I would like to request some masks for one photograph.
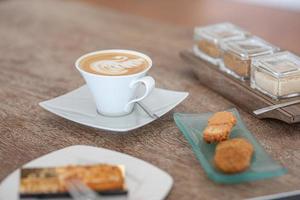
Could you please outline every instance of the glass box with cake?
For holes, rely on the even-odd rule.
[[[220,46],[221,42],[231,40],[245,38],[248,33],[242,29],[230,23],[219,23],[221,24],[217,24],[203,27],[196,27],[194,31],[194,36],[195,44],[193,50],[195,55],[213,64],[218,65],[222,54]]]
[[[246,79],[250,78],[251,64],[253,58],[261,56],[272,54],[280,49],[276,47],[257,37],[249,37],[243,39],[224,42],[220,45],[223,51],[223,61],[220,66],[221,70],[226,72],[231,75],[243,81]]]
[[[259,58],[255,59],[252,64],[251,81],[251,87],[260,91],[274,99],[286,98],[291,97],[300,96],[300,57],[293,54],[287,51],[283,52],[279,52],[272,55],[266,56]]]

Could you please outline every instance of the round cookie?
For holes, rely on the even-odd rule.
[[[219,143],[216,147],[214,159],[214,163],[217,168],[221,171],[225,173],[234,173],[241,172],[247,169],[250,165],[254,149],[253,148],[252,144],[247,141],[246,139],[240,138],[235,138],[233,139],[227,140]]]

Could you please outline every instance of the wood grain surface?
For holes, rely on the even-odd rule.
[[[299,171],[300,163],[300,125],[290,125],[274,120],[261,120],[257,119],[238,108],[246,125],[267,151],[279,162],[288,168],[289,174],[274,179],[235,185],[219,185],[209,180],[193,154],[191,148],[175,125],[172,116],[173,112],[193,112],[198,113],[210,111],[219,111],[235,106],[218,94],[199,84],[197,80],[186,64],[178,55],[180,51],[192,45],[192,30],[165,24],[159,24],[149,19],[145,19],[100,7],[94,7],[81,2],[49,0],[29,0],[25,1],[13,0],[0,1],[0,70],[0,179],[4,178],[14,170],[31,160],[47,153],[70,145],[83,144],[107,148],[129,154],[149,162],[168,172],[174,178],[174,185],[167,199],[173,200],[182,199],[239,199],[298,189],[300,182],[300,175]],[[46,111],[38,106],[39,102],[63,94],[84,84],[83,80],[75,69],[73,64],[76,58],[85,53],[96,50],[114,48],[133,49],[144,52],[154,59],[154,66],[149,73],[156,79],[158,87],[176,90],[188,91],[190,95],[184,102],[160,119],[142,128],[123,134],[119,134],[87,127],[65,120]]]
[[[234,23],[246,29],[254,34],[264,38],[269,41],[285,49],[296,52],[300,54],[300,46],[296,41],[298,40],[300,33],[300,12],[293,10],[286,10],[281,8],[265,7],[252,4],[242,0],[159,0],[153,0],[149,1],[137,0],[80,0],[90,3],[95,6],[105,6],[121,12],[133,14],[137,16],[141,16],[152,19],[191,28],[198,25],[204,25],[227,21]]]

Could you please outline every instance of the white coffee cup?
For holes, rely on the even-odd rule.
[[[152,66],[152,60],[146,55],[142,53],[134,51],[128,50],[122,50],[114,49],[112,50],[105,50],[93,52],[84,55],[77,59],[75,65],[77,69],[81,74],[85,80],[94,98],[96,105],[98,113],[108,116],[120,116],[128,114],[132,111],[135,103],[142,100],[147,97],[155,86],[155,80],[150,76],[146,76],[146,74]],[[149,67],[148,67],[143,71],[134,74],[124,75],[111,76],[107,75],[100,75],[88,72],[82,69],[80,65],[80,61],[85,58],[96,54],[100,54],[102,53],[121,53],[132,54],[143,58],[149,63]],[[145,87],[145,91],[143,95],[139,97],[136,97],[137,88],[142,83]]]

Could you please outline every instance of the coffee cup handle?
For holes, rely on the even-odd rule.
[[[137,84],[140,83],[144,84],[145,88],[145,91],[144,95],[138,98],[134,99],[127,103],[126,107],[125,108],[126,112],[128,109],[130,104],[131,105],[133,103],[140,101],[147,97],[151,92],[155,86],[155,80],[150,76],[147,76],[143,77],[134,81],[130,84],[130,87],[132,87]]]

